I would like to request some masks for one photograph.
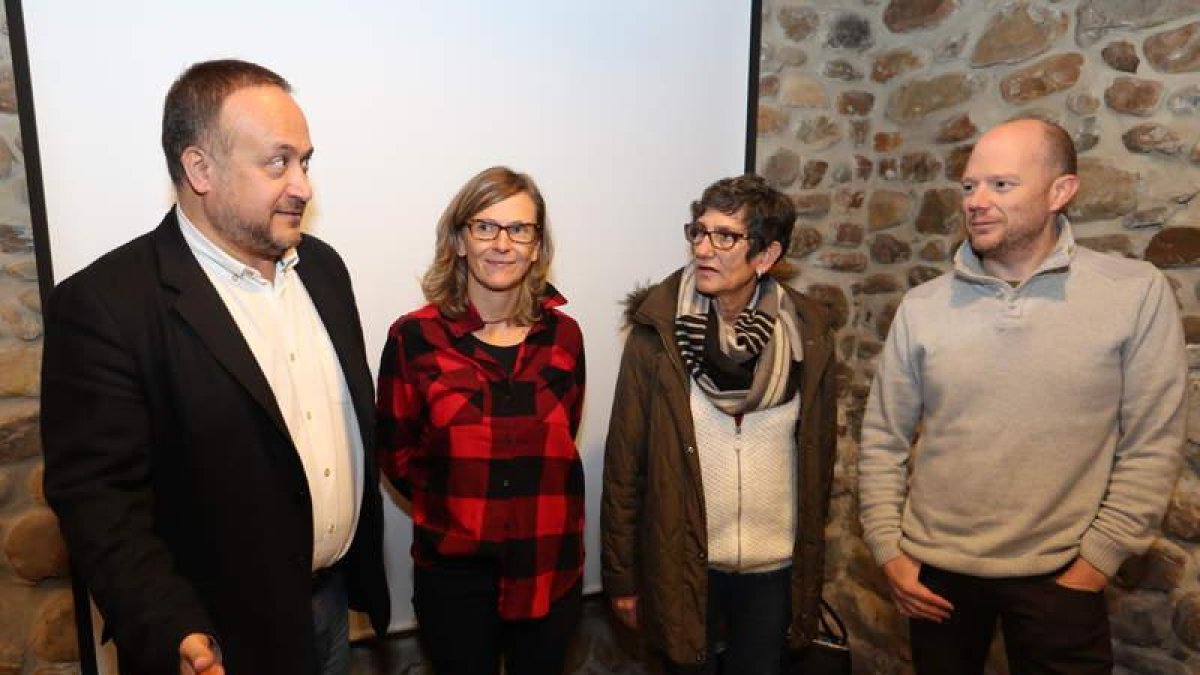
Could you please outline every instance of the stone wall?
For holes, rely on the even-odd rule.
[[[855,491],[858,434],[874,363],[903,292],[945,271],[961,233],[959,179],[974,141],[982,131],[1017,114],[1055,120],[1071,132],[1080,151],[1082,191],[1069,209],[1081,246],[1151,261],[1164,270],[1176,289],[1189,345],[1194,391],[1200,387],[1200,183],[1200,4],[1197,0],[1030,0],[861,0],[856,2],[767,0],[764,8],[758,131],[758,170],[793,197],[801,215],[790,254],[802,270],[795,284],[830,305],[838,321],[842,384],[840,457],[833,504],[826,595],[851,624],[859,673],[909,673],[906,627],[889,600],[885,581],[860,538]],[[1197,673],[1200,665],[1200,415],[1190,425],[1186,465],[1164,524],[1165,534],[1147,555],[1129,562],[1109,592],[1118,673]],[[993,659],[992,672],[1005,672],[1001,659]]]
[[[0,33],[0,675],[68,673],[78,671],[73,606],[67,571],[67,556],[54,514],[47,508],[43,496],[41,450],[38,435],[38,399],[42,328],[41,308],[20,134],[8,32]],[[0,26],[7,26],[6,17],[0,16]]]

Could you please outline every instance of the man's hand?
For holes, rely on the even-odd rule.
[[[1105,588],[1108,582],[1108,578],[1105,574],[1081,557],[1077,557],[1067,569],[1055,579],[1055,583],[1068,588],[1088,592],[1100,592]]]
[[[637,629],[638,625],[637,609],[638,601],[638,596],[628,596],[612,597],[611,604],[614,612],[621,621],[627,626],[632,629]]]
[[[225,675],[219,648],[213,639],[208,635],[200,633],[193,633],[188,635],[181,641],[179,649],[180,660],[179,675]]]
[[[894,602],[902,615],[912,618],[924,619],[939,622],[948,619],[954,608],[949,601],[933,592],[927,587],[919,582],[918,577],[921,564],[903,552],[887,562],[882,566],[889,583]]]

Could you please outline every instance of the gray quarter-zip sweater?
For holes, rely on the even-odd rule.
[[[909,291],[897,312],[878,365],[863,424],[859,468],[861,515],[866,541],[880,565],[904,551],[917,560],[956,572],[983,577],[1020,576],[1052,572],[1080,556],[1111,577],[1126,557],[1144,550],[1150,543],[1176,481],[1184,435],[1186,378],[1184,343],[1174,297],[1164,276],[1149,264],[1077,248],[1067,219],[1061,218],[1057,246],[1032,277],[1016,287],[987,274],[967,242],[956,253],[954,271]],[[909,449],[919,427],[919,442]]]

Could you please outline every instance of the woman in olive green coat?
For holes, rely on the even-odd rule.
[[[684,234],[692,245],[693,261],[656,285],[632,294],[627,303],[628,335],[620,368],[606,447],[601,518],[603,581],[618,618],[641,632],[664,657],[669,673],[716,673],[715,642],[726,644],[723,673],[777,674],[785,646],[800,649],[816,637],[824,557],[824,534],[835,453],[835,360],[833,339],[824,308],[776,280],[796,215],[789,199],[754,175],[715,182],[695,204]]]

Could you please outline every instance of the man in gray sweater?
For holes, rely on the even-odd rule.
[[[953,271],[908,292],[898,311],[879,361],[863,425],[859,466],[861,514],[865,540],[886,574],[898,609],[910,619],[914,666],[918,673],[982,673],[996,621],[1000,621],[1012,673],[1110,673],[1112,656],[1103,589],[1125,559],[1149,546],[1176,481],[1184,435],[1186,363],[1176,301],[1165,277],[1149,264],[1078,248],[1063,210],[1078,189],[1074,147],[1063,128],[1026,118],[1002,124],[980,138],[961,178],[967,240],[956,253]]]

